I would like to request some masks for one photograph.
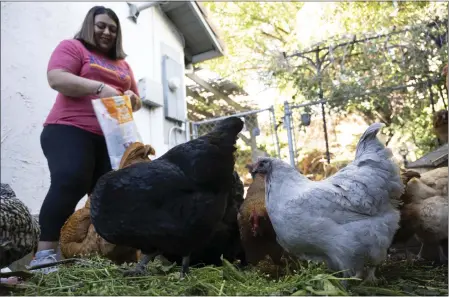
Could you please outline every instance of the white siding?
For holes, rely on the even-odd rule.
[[[128,56],[127,60],[133,69],[137,81],[144,77],[161,85],[161,42],[173,48],[183,64],[183,47],[182,42],[159,10],[152,7],[141,12],[136,24],[127,18],[130,11],[126,2],[110,2],[106,3],[94,2],[11,2],[7,3],[1,2],[1,8],[1,181],[10,184],[17,194],[35,214],[39,212],[40,207],[50,184],[48,167],[40,146],[40,135],[43,123],[55,100],[56,92],[48,86],[46,78],[47,63],[53,50],[61,40],[72,38],[80,27],[86,13],[93,5],[103,5],[112,9],[118,14],[122,25],[124,48]],[[159,156],[167,150],[167,136],[164,130],[170,125],[164,118],[162,107],[151,111],[144,107],[134,115],[144,142],[153,146]],[[184,76],[181,76],[181,89],[185,88]],[[154,98],[155,101],[162,102],[162,98]]]

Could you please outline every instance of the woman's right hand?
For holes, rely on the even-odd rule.
[[[110,97],[119,96],[120,94],[116,89],[106,84],[105,85],[101,91],[98,95],[98,98],[105,98]]]

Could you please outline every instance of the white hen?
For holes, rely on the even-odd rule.
[[[297,170],[281,160],[272,158],[258,158],[254,171],[265,175],[266,187],[266,207],[280,245],[289,252],[305,259],[325,261],[332,270],[344,271],[344,277],[355,276],[363,279],[365,264],[370,265],[366,280],[375,281],[374,273],[376,266],[386,259],[388,248],[399,225],[400,214],[392,202],[398,200],[404,190],[398,167],[391,159],[392,155],[391,150],[386,147],[375,137],[383,124],[375,123],[368,128],[358,142],[355,160],[334,175],[322,181],[312,181],[300,174]]]

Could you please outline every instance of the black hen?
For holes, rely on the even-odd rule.
[[[211,133],[174,147],[162,156],[152,162],[138,163],[125,168],[107,173],[99,179],[91,197],[91,215],[93,224],[98,234],[111,243],[141,249],[143,256],[133,273],[141,273],[149,261],[159,254],[168,254],[183,257],[181,277],[187,272],[191,254],[205,247],[216,230],[220,228],[227,205],[227,200],[232,190],[235,159],[234,155],[237,136],[243,127],[243,122],[238,117],[232,117],[219,122]]]
[[[238,259],[244,264],[246,263],[246,259],[241,241],[237,217],[238,211],[244,200],[244,186],[237,172],[234,171],[234,179],[231,192],[228,197],[227,206],[221,224],[219,224],[212,237],[205,247],[192,253],[190,260],[190,265],[214,265],[218,266],[222,265],[221,256],[231,263]],[[170,261],[180,262],[182,258],[172,255],[164,254],[164,257]]]

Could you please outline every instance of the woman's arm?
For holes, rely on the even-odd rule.
[[[98,81],[92,80],[78,76],[67,71],[63,69],[53,69],[48,72],[47,75],[48,82],[51,88],[66,96],[73,97],[81,97],[95,94],[102,83]]]
[[[47,70],[47,79],[50,86],[53,89],[68,97],[81,97],[91,95],[95,95],[102,83],[98,81],[88,79],[79,76],[82,67],[84,63],[84,59],[83,48],[80,42],[76,40],[64,40],[57,46],[51,55]],[[105,85],[100,93],[98,94],[99,98],[118,95],[118,91],[111,87],[112,86]]]

